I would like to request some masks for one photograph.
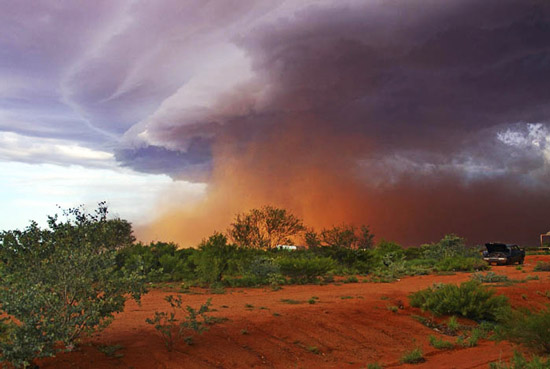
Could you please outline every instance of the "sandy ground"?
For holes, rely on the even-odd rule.
[[[393,283],[360,283],[318,286],[288,286],[278,291],[267,289],[228,289],[225,294],[211,294],[203,290],[198,294],[184,294],[184,303],[196,307],[212,298],[213,316],[229,318],[224,322],[216,325],[202,335],[196,337],[194,345],[179,344],[171,353],[167,351],[160,336],[145,320],[157,311],[170,310],[163,298],[172,293],[154,290],[143,297],[141,306],[131,302],[106,330],[85,341],[77,351],[41,361],[40,368],[48,369],[83,368],[87,369],[118,368],[151,369],[193,368],[366,368],[368,363],[378,362],[386,368],[487,368],[489,362],[511,358],[515,346],[505,342],[497,343],[483,339],[475,348],[458,348],[448,351],[436,350],[428,344],[428,336],[436,333],[410,317],[421,312],[408,305],[408,294],[436,283],[457,283],[470,279],[469,272],[449,276],[426,276],[408,277]],[[514,266],[493,267],[493,271],[519,280],[529,275],[538,275],[540,279],[505,287],[497,287],[498,293],[509,296],[513,305],[540,308],[550,301],[543,293],[550,290],[550,273],[532,271],[537,260],[550,261],[550,256],[529,256],[522,272]],[[427,362],[415,365],[403,365],[399,363],[401,356],[416,347],[422,347]],[[99,351],[100,345],[121,345],[118,357],[111,357]],[[298,304],[286,304],[282,299],[290,299],[302,302]],[[306,303],[313,296],[319,297],[315,305]],[[388,310],[388,306],[401,306],[396,313]],[[443,339],[452,340],[456,338],[440,335]]]

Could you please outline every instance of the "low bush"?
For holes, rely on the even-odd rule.
[[[227,271],[230,266],[230,261],[234,258],[237,253],[237,246],[228,243],[227,237],[219,233],[215,233],[199,245],[199,251],[194,256],[194,261],[197,266],[196,270],[198,279],[203,282],[210,283],[221,282]]]
[[[448,272],[451,271],[455,272],[459,271],[472,272],[472,271],[485,270],[489,268],[488,264],[485,261],[478,257],[473,257],[456,256],[452,257],[447,257],[438,262],[435,266],[435,270],[438,271]]]
[[[458,338],[457,343],[459,345],[463,347],[469,348],[477,346],[479,339],[485,338],[486,334],[487,333],[483,330],[478,328],[474,328],[471,332],[469,336],[462,336]]]
[[[427,275],[432,273],[437,260],[429,259],[415,259],[413,260],[406,260],[404,265],[407,275]]]
[[[33,221],[26,229],[0,232],[0,367],[27,367],[35,365],[35,359],[54,356],[59,352],[73,350],[81,338],[105,328],[112,322],[115,314],[123,311],[127,299],[132,298],[138,301],[145,290],[140,266],[133,270],[118,269],[116,258],[117,252],[134,242],[130,223],[120,219],[108,219],[107,207],[101,202],[95,213],[88,214],[81,208],[75,208],[64,211],[65,220],[61,220],[57,215],[48,218],[48,228],[41,228]]]
[[[484,275],[481,273],[474,273],[471,277],[471,279],[482,283],[493,283],[504,282],[509,281],[509,278],[505,275],[500,275],[495,273],[491,271],[489,271]]]
[[[200,334],[207,330],[209,325],[214,324],[214,319],[205,314],[209,311],[210,303],[210,299],[198,309],[187,306],[183,308],[181,296],[176,296],[169,295],[165,299],[170,305],[173,311],[169,312],[155,312],[154,318],[147,318],[146,322],[154,326],[161,336],[168,351],[172,351],[174,347],[179,341],[183,341],[188,344],[192,344],[193,337],[192,334],[196,333]],[[187,313],[184,319],[178,318],[177,315],[182,315],[185,311]]]
[[[359,281],[357,277],[355,276],[351,276],[347,277],[347,278],[343,280],[343,283],[358,283]]]
[[[252,275],[244,275],[240,277],[224,277],[223,284],[229,287],[257,287],[266,284],[265,280]]]
[[[310,282],[315,280],[319,277],[324,276],[336,267],[335,261],[327,257],[314,257],[310,258],[300,257],[296,258],[288,257],[281,257],[276,260],[282,274],[289,277],[298,282]]]
[[[280,269],[278,265],[274,261],[274,260],[266,256],[261,256],[257,257],[254,257],[251,262],[248,266],[247,272],[257,278],[258,280],[267,281],[270,276],[273,275],[280,274]]]
[[[489,368],[492,369],[550,369],[550,360],[535,356],[532,357],[531,360],[526,359],[521,353],[515,352],[513,357],[510,363],[508,364],[501,362],[502,361],[490,363]]]
[[[550,307],[538,312],[534,312],[524,309],[504,312],[500,317],[500,324],[497,330],[497,338],[502,339],[506,339],[513,342],[521,344],[533,349],[538,352],[548,354],[550,353]]]
[[[400,361],[402,363],[414,364],[421,363],[425,361],[422,350],[420,348],[416,348],[410,352],[406,352],[402,357]]]
[[[550,271],[550,262],[538,261],[535,267],[534,266],[534,271],[543,271],[547,272]]]
[[[448,321],[447,324],[447,329],[452,335],[456,334],[460,328],[460,325],[456,317],[457,316],[451,316]]]
[[[476,252],[475,248],[468,248],[465,243],[464,239],[454,234],[449,234],[444,236],[441,240],[435,243],[427,244],[420,246],[423,253],[423,258],[441,260],[448,258],[461,257],[468,257],[475,256]]]
[[[311,251],[318,256],[327,257],[333,260],[342,268],[346,269],[353,274],[366,274],[372,270],[374,263],[372,252],[371,250],[359,249],[353,249],[331,246],[324,246],[322,247],[317,247]]]
[[[420,308],[431,312],[437,315],[461,315],[468,318],[476,320],[495,320],[502,309],[509,307],[508,299],[504,296],[496,296],[494,290],[485,287],[479,282],[475,281],[463,282],[460,286],[452,284],[437,285],[414,293],[409,296],[411,306]]]
[[[430,334],[429,339],[430,345],[437,349],[442,350],[446,350],[451,349],[455,346],[452,342],[446,341],[440,338]]]

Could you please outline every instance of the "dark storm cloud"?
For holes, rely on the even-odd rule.
[[[380,157],[402,151],[421,151],[423,159],[438,165],[448,165],[463,158],[507,171],[508,155],[520,156],[518,163],[527,168],[544,164],[543,152],[526,154],[495,139],[498,131],[517,126],[518,122],[548,123],[550,114],[548,82],[550,75],[550,3],[542,1],[499,1],[457,1],[442,3],[419,1],[371,2],[356,4],[306,7],[291,17],[260,25],[236,38],[236,44],[246,51],[256,77],[266,85],[262,102],[252,92],[249,97],[250,109],[245,112],[223,114],[215,104],[192,120],[193,127],[204,125],[197,137],[224,137],[229,131],[236,143],[267,134],[274,127],[282,125],[309,124],[312,131],[320,126],[335,132],[364,135],[376,148],[368,153],[368,157]],[[187,117],[183,114],[168,130],[160,124],[156,134],[173,146],[194,136],[192,130],[186,133]],[[155,124],[151,124],[150,131],[155,132]]]
[[[459,223],[460,229],[479,239],[483,232],[470,224],[468,214],[475,209],[489,218],[496,207],[503,214],[540,214],[534,205],[550,206],[550,103],[550,2],[542,0],[513,0],[227,1],[171,1],[139,2],[120,0],[83,5],[65,2],[32,6],[22,2],[3,2],[0,18],[0,142],[18,141],[2,157],[17,159],[27,141],[21,137],[57,139],[102,151],[114,152],[119,165],[150,173],[165,173],[177,179],[209,182],[226,199],[234,193],[219,188],[230,182],[237,187],[257,181],[254,191],[242,186],[243,197],[252,192],[264,203],[276,192],[282,201],[302,195],[282,190],[286,185],[301,189],[306,174],[318,169],[322,180],[337,178],[342,184],[311,182],[331,193],[353,187],[346,202],[353,217],[342,220],[370,222],[388,234],[394,232],[385,225],[396,219],[395,227],[403,227],[415,217],[416,229],[396,235],[396,239],[415,240],[435,235],[434,217],[440,220],[437,230]],[[545,227],[542,221],[521,220],[523,235]],[[26,162],[40,162],[43,149],[24,155]],[[379,219],[362,211],[370,206],[381,212]],[[434,213],[423,217],[419,215],[424,205]],[[491,230],[498,230],[504,223],[494,221]],[[444,215],[450,206],[454,214]],[[389,203],[394,210],[383,209]]]
[[[210,144],[206,139],[198,137],[192,139],[187,151],[185,152],[167,149],[163,147],[149,145],[140,148],[124,149],[117,150],[115,157],[123,166],[130,166],[134,169],[142,172],[158,174],[168,174],[176,178],[183,176],[191,180],[198,181],[203,181],[207,179],[205,176],[210,170],[210,161],[211,157]]]

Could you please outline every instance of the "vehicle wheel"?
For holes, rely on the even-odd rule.
[[[523,258],[519,260],[518,264],[521,265],[524,263],[524,259]]]

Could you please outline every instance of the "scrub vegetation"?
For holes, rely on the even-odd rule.
[[[393,242],[382,240],[376,244],[368,227],[342,224],[318,231],[305,227],[301,220],[286,210],[268,206],[238,215],[226,233],[215,233],[193,249],[179,249],[176,244],[157,242],[146,245],[138,243],[121,250],[117,257],[118,267],[129,269],[142,268],[148,282],[186,282],[192,285],[202,286],[219,284],[230,287],[254,287],[267,285],[278,286],[287,284],[328,283],[334,281],[334,276],[344,276],[343,283],[358,282],[356,275],[366,275],[372,281],[389,282],[408,275],[484,270],[488,268],[475,247],[466,247],[464,239],[454,235],[448,235],[438,242],[407,249]],[[278,249],[277,245],[303,243],[307,246],[296,250]]]
[[[85,213],[80,207],[64,211],[64,221],[58,215],[48,218],[48,228],[41,228],[34,221],[23,231],[8,231],[0,233],[0,317],[0,362],[9,363],[16,367],[32,367],[36,358],[52,356],[61,351],[71,351],[82,337],[102,329],[109,325],[115,313],[123,311],[126,300],[130,297],[138,301],[144,290],[144,277],[140,267],[134,268],[120,267],[116,262],[117,255],[134,242],[130,224],[120,219],[107,220],[107,208],[102,203],[94,214]]]
[[[108,326],[116,313],[123,311],[127,298],[139,301],[147,286],[180,285],[180,293],[196,293],[190,287],[207,287],[211,294],[231,293],[228,287],[270,287],[274,292],[289,284],[333,284],[359,283],[358,275],[362,275],[361,282],[391,282],[406,276],[463,272],[477,272],[470,280],[459,285],[439,284],[410,294],[410,305],[435,315],[450,317],[448,324],[426,324],[457,338],[452,342],[433,336],[428,337],[430,344],[437,349],[472,347],[488,335],[518,343],[544,354],[550,353],[548,331],[549,311],[512,310],[507,298],[482,284],[507,281],[507,276],[478,272],[488,268],[476,247],[468,247],[461,237],[451,234],[437,242],[413,248],[404,248],[393,242],[382,240],[375,244],[369,227],[342,224],[317,231],[306,227],[301,220],[286,210],[268,206],[238,215],[225,233],[216,232],[194,248],[181,249],[174,243],[154,242],[147,245],[135,242],[130,223],[119,218],[109,219],[106,205],[101,202],[95,213],[86,213],[83,208],[69,209],[48,219],[48,226],[42,229],[34,221],[25,229],[0,232],[0,361],[5,366],[19,368],[37,367],[35,360],[74,350],[82,339]],[[196,309],[184,303],[185,296],[166,296],[172,311],[157,311],[147,321],[161,335],[167,349],[174,350],[180,341],[192,344],[193,334],[200,334],[222,318],[212,318],[210,299]],[[404,354],[402,363],[416,363],[426,359],[419,348]],[[306,300],[280,299],[281,304],[317,305],[319,297]],[[456,315],[483,323],[476,327],[466,327],[459,324]],[[307,245],[292,250],[276,247],[283,243],[288,246],[297,243]],[[387,305],[387,309],[396,313],[403,307],[401,302],[397,305]],[[316,346],[312,346],[311,353],[322,353]],[[246,309],[255,312],[254,306],[247,304]],[[519,356],[513,365],[519,367]],[[342,301],[354,296],[341,296]],[[541,263],[537,270],[546,270]],[[419,317],[430,323],[433,319]]]

